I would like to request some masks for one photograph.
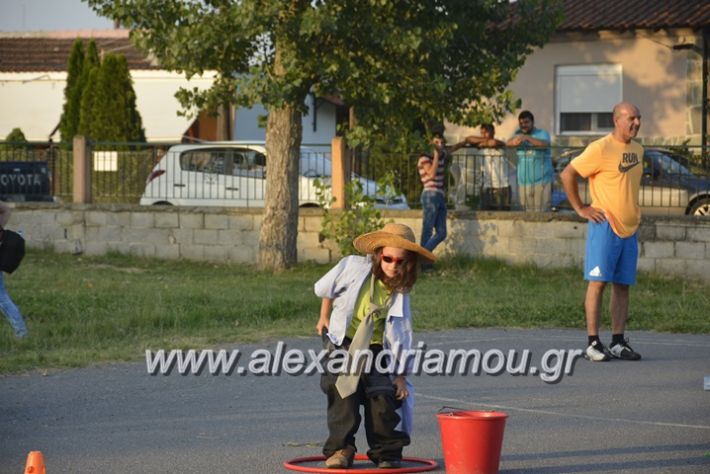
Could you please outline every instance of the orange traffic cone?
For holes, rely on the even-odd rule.
[[[25,474],[46,474],[46,471],[44,463],[43,455],[41,451],[31,451],[28,455],[25,470]]]

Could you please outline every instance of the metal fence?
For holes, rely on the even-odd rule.
[[[183,145],[91,142],[91,186],[93,202],[102,203],[160,204],[210,206],[262,207],[266,191],[266,153],[263,144],[242,143]],[[453,154],[447,165],[447,197],[451,209],[496,210],[535,210],[534,204],[538,197],[546,209],[562,212],[572,212],[559,179],[559,172],[584,149],[564,146],[529,150],[463,148]],[[710,160],[696,147],[664,147],[646,146],[643,162],[643,174],[639,198],[644,214],[677,214],[710,215]],[[73,157],[70,143],[16,143],[0,142],[0,199],[12,201],[36,200],[56,200],[71,202],[73,189]],[[363,194],[371,196],[379,208],[405,209],[418,207],[422,187],[417,167],[418,154],[372,156],[363,152],[354,152],[351,161],[351,180],[360,182]],[[317,180],[329,187],[332,173],[329,145],[304,145],[301,149],[299,187],[299,203],[303,206],[319,206]],[[580,181],[580,195],[587,204],[592,199],[585,181]],[[538,178],[550,182],[549,189],[525,184]],[[540,166],[546,153],[550,156],[551,168]]]
[[[146,182],[153,169],[159,162],[171,145],[165,144],[125,143],[103,142],[90,142],[91,156],[91,190],[93,203],[123,203],[138,204],[146,188]]]
[[[0,142],[0,198],[9,201],[56,201],[71,202],[73,195],[73,153],[72,144],[48,142],[26,142],[20,143]],[[140,143],[124,143],[94,142],[91,147],[92,153],[91,191],[94,202],[103,203],[138,203],[145,188],[146,179],[168,145],[156,145]],[[34,162],[32,168],[26,165]]]
[[[24,142],[20,143],[0,142],[0,199],[7,201],[52,201],[56,198],[63,199],[71,199],[72,193],[72,152],[69,147],[49,142]]]
[[[462,148],[454,153],[447,164],[446,195],[451,209],[535,211],[548,210],[563,212],[574,212],[564,192],[559,175],[568,163],[583,151],[585,147],[547,147],[547,148],[519,150],[509,148],[495,149]],[[702,155],[699,147],[678,147],[646,146],[643,160],[638,164],[644,168],[638,200],[645,215],[710,215],[710,160]],[[365,153],[358,153],[353,160],[353,171],[375,181],[389,174],[396,188],[405,194],[411,207],[420,207],[419,201],[422,187],[417,169],[418,155],[400,156],[369,156]],[[585,203],[592,202],[586,180],[579,180],[580,196]],[[546,155],[549,156],[548,166],[544,164]],[[542,183],[550,183],[546,188]]]

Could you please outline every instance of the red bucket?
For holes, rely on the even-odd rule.
[[[469,411],[457,410],[449,412],[441,412],[437,414],[440,427],[445,466],[447,474],[497,474],[498,472],[506,419],[508,415],[502,412],[490,411]]]

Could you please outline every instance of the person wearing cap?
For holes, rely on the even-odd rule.
[[[382,230],[361,235],[353,241],[355,249],[366,256],[353,255],[344,257],[314,285],[315,294],[322,299],[320,316],[316,327],[332,357],[335,350],[355,352],[355,348],[368,348],[373,359],[372,366],[360,373],[324,373],[321,378],[321,388],[327,397],[327,420],[329,435],[323,447],[327,468],[350,468],[356,452],[355,435],[361,422],[360,405],[364,405],[365,428],[369,449],[367,455],[379,468],[395,468],[400,466],[403,446],[409,445],[413,414],[413,389],[405,377],[412,365],[411,358],[397,357],[412,348],[412,321],[409,294],[417,279],[417,268],[423,262],[432,263],[437,259],[430,251],[417,244],[412,229],[405,225],[389,223]],[[378,364],[373,362],[382,351],[387,355],[395,358],[395,364]],[[393,371],[383,371],[383,365],[398,368]]]

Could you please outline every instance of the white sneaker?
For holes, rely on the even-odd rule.
[[[607,348],[600,342],[595,341],[586,348],[585,354],[585,358],[586,358],[592,361],[609,361],[612,357]]]

